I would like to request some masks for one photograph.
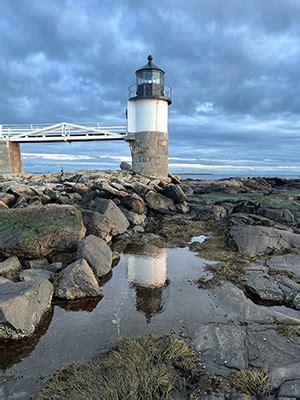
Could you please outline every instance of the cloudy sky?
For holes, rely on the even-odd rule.
[[[170,133],[170,168],[179,171],[254,171],[300,173],[300,0],[161,0],[157,1],[117,0],[0,0],[0,123],[23,123],[73,121],[123,121],[127,98],[127,87],[134,82],[134,71],[146,62],[147,55],[151,50],[155,62],[167,72],[166,80],[173,88],[173,103],[169,110]],[[59,165],[83,167],[117,165],[121,155],[125,160],[129,155],[128,145],[123,142],[103,143],[90,144],[54,145],[23,145],[24,160],[26,168],[55,168]]]

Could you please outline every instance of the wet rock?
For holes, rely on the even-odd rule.
[[[58,263],[62,265],[64,267],[76,260],[76,254],[77,250],[76,248],[76,252],[69,252],[71,253],[65,252],[57,252],[53,254],[51,254],[48,258],[51,263],[49,266],[49,268],[52,264],[56,264]]]
[[[172,199],[168,198],[161,194],[154,191],[149,191],[146,196],[146,202],[148,206],[152,209],[160,212],[164,210],[174,210],[174,203]]]
[[[234,324],[209,324],[198,327],[196,334],[196,338],[193,343],[200,355],[201,359],[205,364],[207,372],[226,377],[232,372],[232,369],[244,369],[248,367],[247,347],[245,346],[246,336],[246,330],[245,326],[241,326]]]
[[[185,202],[181,204],[176,204],[175,208],[177,212],[184,214],[188,213],[190,210],[190,209],[187,203]]]
[[[269,276],[265,276],[260,273],[250,273],[246,275],[245,287],[251,292],[261,299],[264,300],[282,303],[284,300],[284,294],[277,284],[273,278]]]
[[[230,282],[221,282],[219,287],[207,290],[201,289],[202,296],[202,300],[195,311],[201,324],[225,324],[230,323],[239,324],[243,324],[251,322],[260,323],[273,323],[277,321],[286,321],[290,319],[282,314],[274,311],[270,308],[258,305],[254,303],[248,298],[246,296],[243,291],[238,288]],[[193,314],[194,310],[189,310],[190,314]],[[291,319],[293,324],[295,320]]]
[[[237,246],[239,251],[249,256],[255,256],[276,250],[285,250],[293,248],[300,248],[300,235],[285,231],[283,231],[273,228],[258,226],[249,226],[239,226],[233,227],[230,231],[230,237]]]
[[[104,182],[100,181],[99,184],[99,186],[103,192],[104,191],[106,194],[110,195],[109,197],[113,196],[119,198],[123,198],[127,196],[127,192],[126,191],[117,189],[107,182]]]
[[[270,258],[270,259],[266,260],[266,264],[271,270],[276,271],[281,270],[279,271],[284,271],[292,273],[295,278],[300,279],[300,254],[286,254],[288,255],[276,256]]]
[[[97,277],[100,278],[104,276],[110,272],[112,263],[112,252],[110,248],[105,241],[93,235],[89,235],[79,242],[78,248],[77,255],[79,259],[85,259],[93,270]]]
[[[37,264],[32,267],[33,269],[37,269],[46,270],[55,273],[60,272],[63,268],[63,264],[60,262],[56,262],[42,266]]]
[[[93,272],[86,260],[82,259],[76,261],[65,268],[61,273],[61,277],[58,284],[55,289],[55,296],[62,298],[71,300],[76,299],[88,297],[96,297],[102,294],[98,282]]]
[[[14,256],[13,256],[2,262],[0,262],[0,276],[7,279],[12,280],[17,279],[22,268],[18,258]]]
[[[132,182],[130,186],[139,196],[144,197],[150,190],[150,188],[146,185],[140,182]]]
[[[176,184],[180,184],[181,182],[180,178],[177,176],[173,174],[169,173],[168,176],[170,178],[172,182],[172,183]]]
[[[1,285],[0,296],[0,338],[8,339],[10,338],[17,339],[31,335],[40,321],[43,315],[50,307],[53,291],[53,286],[49,281],[45,280],[43,281],[35,281],[11,283],[5,283]]]
[[[2,227],[0,234],[0,253],[9,255],[13,255],[30,258],[38,258],[43,257],[54,251],[65,251],[76,248],[80,239],[85,235],[85,228],[83,224],[81,212],[73,206],[63,206],[51,204],[40,207],[31,207],[23,209],[11,209],[6,211],[0,210],[0,216]]]
[[[185,183],[181,183],[181,187],[184,192],[187,196],[189,196],[193,195],[193,190],[191,186]]]
[[[274,221],[256,214],[235,213],[231,215],[230,221],[230,225],[258,225],[268,227],[272,227],[281,230],[285,230],[293,233],[293,229],[285,225],[281,224],[278,223]]]
[[[143,214],[146,210],[144,201],[138,194],[134,193],[134,194],[129,195],[121,200],[122,205],[126,207],[129,210],[135,213],[139,214]]]
[[[119,263],[121,256],[119,252],[117,251],[113,251],[112,254],[112,264],[113,268],[115,266]]]
[[[143,233],[144,231],[144,227],[139,225],[137,225],[132,228],[133,232],[138,233]]]
[[[286,399],[299,399],[300,397],[300,379],[296,379],[296,380],[287,381],[280,386],[279,391],[277,397],[279,399],[285,398]]]
[[[51,271],[44,269],[28,269],[22,271],[19,276],[21,281],[38,281],[49,280],[52,278],[53,274]]]
[[[130,171],[132,170],[132,168],[130,164],[124,161],[123,160],[120,164],[120,168],[121,170]]]
[[[268,325],[250,324],[247,328],[247,344],[249,363],[256,368],[267,368],[269,372],[270,383],[273,388],[277,388],[283,383],[288,380],[299,378],[300,368],[300,354],[299,349],[300,341],[299,337],[289,341],[285,336],[278,334],[274,325]]]
[[[26,199],[27,199],[36,195],[37,193],[35,190],[28,185],[20,183],[17,183],[13,185],[8,189],[8,193],[10,193],[19,197],[23,197]]]
[[[55,202],[58,202],[59,200],[60,194],[55,190],[51,188],[47,187],[46,186],[44,193],[44,195],[48,197],[51,200]]]
[[[225,179],[223,180],[206,180],[195,182],[194,181],[192,186],[195,194],[203,194],[207,193],[220,192],[228,194],[232,194],[249,192],[251,190],[246,187],[241,179]]]
[[[298,294],[300,294],[300,285],[291,279],[285,276],[284,276],[279,275],[274,277],[274,279],[277,284],[284,294],[286,302],[288,302],[293,301],[294,297]]]
[[[9,193],[0,193],[0,201],[5,205],[9,207],[11,206],[15,199],[15,196],[13,194]]]
[[[295,309],[300,310],[300,294],[299,289],[297,293],[294,297],[293,296],[292,303]]]
[[[179,185],[172,184],[168,184],[170,185],[167,185],[163,188],[162,193],[165,196],[172,199],[176,205],[177,202],[178,203],[182,203],[187,201],[187,199],[186,195],[182,189]]]
[[[26,268],[41,268],[45,267],[49,265],[49,260],[48,262],[47,258],[44,257],[42,258],[31,260],[29,260],[25,262]]]
[[[235,205],[234,209],[234,213],[241,213],[254,215],[259,216],[277,222],[281,224],[294,224],[295,220],[294,216],[289,209],[278,208],[272,207],[267,207],[262,205],[258,202],[252,201],[241,201]]]
[[[28,206],[27,199],[26,201],[25,197],[22,197],[18,198],[18,199],[13,206],[14,209],[20,208],[24,208]]]
[[[193,343],[198,351],[200,356],[206,367],[208,373],[220,375],[226,378],[235,370],[246,369],[250,366],[257,368],[267,368],[270,372],[270,379],[272,388],[276,389],[287,380],[299,378],[299,364],[300,355],[297,349],[299,345],[299,340],[290,341],[285,337],[278,334],[275,325],[250,323],[249,320],[247,324],[235,323],[212,323],[200,325],[197,329]]]
[[[122,207],[121,209],[125,216],[131,224],[136,225],[143,225],[146,219],[146,215],[144,214],[138,214],[128,210]]]
[[[269,208],[259,207],[257,211],[258,214],[269,219],[285,224],[294,224],[295,222],[294,216],[290,210],[288,209],[283,209]]]
[[[276,365],[271,368],[269,375],[270,382],[272,387],[277,388],[284,384],[285,382],[290,381],[296,380],[299,378],[300,374],[300,364],[299,360],[294,360],[296,361],[292,361],[288,364],[282,365]]]
[[[118,206],[111,200],[101,198],[97,197],[89,203],[89,208],[102,214],[114,225],[116,226],[119,234],[124,233],[127,229],[129,227],[129,223],[127,219]]]
[[[258,262],[254,262],[249,264],[246,268],[246,271],[247,273],[258,272],[265,274],[268,274],[269,272],[269,268],[262,263]]]
[[[89,189],[89,188],[86,184],[78,182],[67,182],[66,185],[66,187],[72,189],[72,191],[73,191],[81,195],[86,193]]]
[[[0,284],[12,282],[10,279],[6,279],[6,278],[0,276]]]
[[[0,210],[5,210],[9,208],[7,205],[5,205],[0,199]]]
[[[220,206],[214,205],[207,205],[196,203],[192,203],[190,206],[191,210],[194,211],[198,219],[205,221],[211,219],[217,220],[221,220],[223,218],[227,215],[227,212],[225,208]]]
[[[107,242],[109,242],[113,236],[116,236],[119,232],[118,227],[109,219],[104,215],[94,211],[85,210],[87,211],[83,211],[83,218],[84,224],[87,230],[87,235],[94,235],[99,237]]]

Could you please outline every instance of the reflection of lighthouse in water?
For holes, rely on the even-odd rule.
[[[162,297],[163,291],[167,281],[167,249],[154,247],[149,245],[144,246],[141,246],[135,254],[128,254],[128,266],[127,273],[128,281],[134,286],[136,293],[136,305],[137,311],[142,311],[145,315],[148,323],[152,317],[163,309]]]

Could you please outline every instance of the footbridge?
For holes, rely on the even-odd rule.
[[[4,174],[9,173],[23,173],[23,168],[21,154],[20,144],[25,143],[76,142],[83,141],[124,140],[127,133],[127,123],[78,123],[62,122],[54,124],[28,124],[0,125],[0,173]]]
[[[62,123],[50,124],[26,124],[4,125],[0,125],[0,141],[22,143],[60,142],[92,141],[105,140],[123,140],[127,132],[127,124],[113,123],[78,123],[60,122]]]

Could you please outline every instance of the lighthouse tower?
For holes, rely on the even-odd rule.
[[[150,54],[148,57],[148,63],[136,71],[136,84],[129,87],[128,114],[128,133],[126,139],[130,144],[132,159],[132,167],[135,172],[146,176],[155,177],[166,177],[168,174],[168,107],[171,103],[171,88],[164,84],[165,72],[153,63],[153,58]]]

